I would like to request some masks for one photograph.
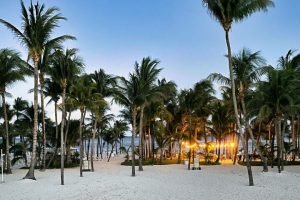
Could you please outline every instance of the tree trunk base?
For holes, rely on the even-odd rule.
[[[29,170],[23,179],[29,179],[36,180],[35,175],[34,177],[34,172],[30,170]]]

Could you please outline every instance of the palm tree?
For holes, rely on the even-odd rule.
[[[260,52],[255,52],[253,53],[248,49],[245,48],[237,54],[232,56],[233,62],[233,71],[234,79],[237,85],[238,104],[240,104],[242,113],[245,120],[243,120],[246,128],[250,135],[252,142],[255,146],[257,151],[264,163],[263,169],[264,173],[268,171],[267,160],[263,154],[260,147],[262,146],[259,141],[257,142],[254,137],[251,127],[249,123],[251,118],[246,108],[245,98],[250,98],[249,92],[253,87],[255,83],[259,81],[260,77],[267,72],[271,68],[268,66],[264,66],[266,65],[265,60],[260,54]],[[231,83],[230,79],[220,74],[216,73],[212,73],[209,77],[210,79],[215,80],[221,83],[229,86]]]
[[[105,71],[102,69],[99,70],[89,75],[94,83],[96,84],[96,91],[104,97],[102,98],[108,97],[112,97],[116,91],[115,87],[117,83],[116,77],[112,76],[114,75],[106,74]]]
[[[11,174],[11,170],[9,154],[9,135],[7,113],[6,106],[6,101],[5,97],[7,93],[6,89],[10,86],[17,81],[24,81],[25,69],[25,62],[20,58],[20,54],[17,52],[11,49],[0,49],[0,92],[2,100],[3,114],[4,118],[5,130],[6,152],[6,172]]]
[[[134,74],[130,73],[129,75],[129,79],[128,80],[123,77],[120,78],[120,84],[118,87],[119,91],[115,94],[114,100],[119,104],[123,106],[128,110],[127,114],[129,114],[131,119],[130,119],[132,126],[131,148],[132,166],[132,176],[135,176],[135,147],[134,140],[136,133],[136,120],[137,116],[138,106],[142,104],[144,100],[140,90],[140,85],[138,77]]]
[[[198,99],[193,89],[188,89],[190,90],[183,90],[179,95],[179,103],[185,114],[186,115],[189,126],[189,145],[192,146],[192,115],[194,115],[195,109],[197,105],[197,101]],[[188,157],[189,155],[188,162],[188,170],[190,170],[191,160],[192,149],[190,148],[189,147],[189,152]]]
[[[267,11],[269,7],[274,5],[273,0],[202,0],[203,4],[208,10],[211,15],[220,23],[223,28],[225,32],[226,43],[228,52],[228,61],[230,76],[232,91],[232,97],[237,126],[239,130],[239,134],[241,134],[244,148],[246,145],[245,140],[242,134],[242,130],[238,113],[234,78],[233,71],[232,58],[231,47],[229,37],[229,32],[232,26],[233,22],[238,22],[248,17],[252,14],[258,11]],[[245,152],[246,154],[248,174],[249,176],[249,185],[254,186],[252,172],[248,156],[248,152]]]
[[[89,98],[91,98],[94,90],[95,90],[95,86],[91,81],[89,77],[85,74],[77,79],[71,87],[70,90],[70,95],[73,100],[74,100],[74,106],[80,109],[80,124],[79,128],[80,140],[80,177],[82,177],[83,153],[83,148],[82,129],[83,125],[86,111],[86,108],[90,105],[90,101]]]
[[[219,100],[217,101],[215,101],[212,108],[213,111],[211,119],[212,128],[210,128],[211,132],[215,135],[218,142],[218,156],[216,161],[214,162],[218,163],[220,158],[221,140],[225,135],[229,133],[228,131],[231,124],[233,122],[232,115],[227,105],[223,102]]]
[[[55,51],[53,55],[53,58],[51,63],[51,67],[49,70],[49,74],[51,75],[52,79],[57,81],[60,85],[61,90],[62,88],[61,98],[62,96],[62,101],[61,105],[62,109],[61,134],[61,184],[64,185],[64,133],[65,115],[66,111],[65,110],[65,101],[67,88],[72,82],[77,75],[81,72],[83,67],[83,63],[81,58],[77,56],[77,50],[75,49],[66,49],[65,53],[60,50]]]
[[[290,90],[289,94],[292,98],[294,101],[294,105],[292,109],[291,110],[290,115],[291,127],[292,139],[293,159],[295,159],[295,154],[297,150],[297,138],[296,127],[297,119],[296,121],[297,111],[299,114],[299,106],[300,102],[299,95],[299,83],[298,85],[300,74],[300,54],[299,52],[296,56],[294,50],[289,50],[285,56],[281,56],[278,61],[278,68],[284,71],[284,76],[286,76],[289,83],[288,83],[291,87],[288,89]]]
[[[27,48],[28,52],[28,57],[33,61],[34,67],[34,108],[35,112],[33,132],[33,145],[31,163],[30,167],[28,172],[24,178],[29,179],[35,179],[34,173],[34,169],[36,157],[37,134],[38,128],[38,66],[44,51],[46,47],[51,46],[56,46],[67,39],[75,39],[74,37],[67,35],[60,36],[55,38],[51,38],[54,28],[58,26],[58,21],[67,19],[59,14],[59,9],[55,7],[52,7],[46,10],[44,4],[40,5],[38,2],[33,6],[32,1],[27,11],[23,1],[21,1],[21,5],[22,19],[23,20],[22,27],[22,31],[10,23],[0,18],[0,23],[4,24],[4,25],[14,33],[23,45]]]
[[[141,64],[140,64],[136,62],[135,65],[134,73],[135,73],[138,79],[141,93],[140,97],[142,101],[140,107],[139,138],[139,171],[143,171],[142,163],[143,157],[142,159],[143,151],[143,140],[142,142],[143,135],[143,131],[144,109],[146,105],[147,102],[151,101],[151,98],[158,95],[158,89],[155,84],[156,79],[157,79],[159,74],[162,69],[157,68],[159,61],[155,60],[156,59],[153,60],[149,57],[142,59]]]
[[[44,92],[45,81],[44,78],[45,73],[47,73],[49,66],[51,62],[51,55],[53,50],[55,49],[59,49],[61,48],[60,44],[54,44],[58,46],[45,46],[45,48],[42,56],[38,64],[39,72],[40,92],[40,97],[42,112],[42,125],[43,143],[43,147],[42,151],[43,159],[42,168],[40,169],[45,170],[46,168],[46,132],[45,127],[46,129],[45,121],[45,117]]]
[[[112,145],[111,152],[108,158],[108,163],[110,159],[113,152],[114,147],[116,147],[117,143],[120,143],[119,139],[120,137],[120,135],[124,134],[124,132],[128,130],[127,123],[123,121],[119,120],[116,120],[114,123],[113,127],[111,129],[111,139]]]
[[[107,108],[108,107],[106,102],[103,98],[102,95],[96,92],[92,92],[92,94],[90,94],[90,101],[88,107],[91,110],[93,119],[92,118],[93,124],[92,134],[91,153],[91,171],[94,172],[94,166],[93,162],[94,152],[94,141],[96,136],[97,126],[98,121],[100,121],[102,116]],[[87,87],[92,87],[96,88],[95,85],[91,86],[91,85]]]
[[[14,102],[13,106],[14,114],[16,117],[15,126],[16,124],[17,129],[22,128],[19,126],[20,121],[20,117],[24,116],[23,115],[23,111],[24,111],[27,106],[28,108],[28,103],[25,99],[24,101],[21,97],[19,97],[15,99]],[[24,139],[22,135],[20,135],[20,142],[23,142],[23,138]]]
[[[57,116],[58,102],[60,98],[59,96],[62,92],[61,88],[59,83],[49,78],[46,78],[44,82],[43,92],[46,98],[48,97],[50,98],[48,102],[47,101],[47,105],[52,102],[54,102],[55,123],[55,140],[54,153],[51,158],[47,165],[47,168],[50,168],[49,167],[53,161],[57,153],[58,145],[58,136],[59,134]]]

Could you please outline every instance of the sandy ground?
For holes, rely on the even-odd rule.
[[[26,174],[27,170],[14,170],[12,175],[4,175],[5,182],[0,185],[0,200],[64,200],[85,200],[128,199],[132,200],[139,199],[152,200],[156,199],[165,200],[181,199],[192,200],[214,200],[216,199],[221,200],[225,199],[236,200],[255,200],[266,199],[279,200],[300,199],[300,166],[286,167],[287,170],[278,175],[275,168],[266,173],[261,173],[261,167],[253,167],[255,186],[251,187],[247,186],[248,180],[245,167],[239,166],[234,166],[230,163],[219,166],[202,166],[202,170],[198,171],[188,171],[186,165],[150,166],[145,166],[143,172],[136,171],[136,177],[131,177],[131,167],[119,165],[123,158],[121,157],[114,157],[109,163],[105,161],[96,161],[95,172],[84,172],[84,177],[79,177],[79,168],[65,169],[65,186],[60,186],[60,170],[49,170],[42,172],[36,169],[35,174],[37,181],[29,180],[23,180],[22,177]]]

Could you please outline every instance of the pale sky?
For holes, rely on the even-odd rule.
[[[86,66],[85,72],[90,73],[102,67],[107,73],[125,76],[133,70],[134,61],[140,61],[143,57],[150,56],[161,61],[160,65],[163,69],[160,77],[175,81],[180,89],[192,87],[198,81],[205,78],[212,72],[218,72],[228,75],[227,61],[224,56],[227,50],[223,30],[219,24],[209,16],[205,8],[203,8],[201,0],[87,0],[83,1],[65,0],[42,0],[41,3],[45,3],[46,7],[57,6],[61,12],[69,20],[61,22],[54,35],[69,34],[77,37],[76,41],[67,42],[66,47],[71,48],[75,47],[79,49],[79,55],[84,59]],[[231,33],[232,51],[237,52],[245,46],[253,51],[260,51],[269,64],[275,66],[279,57],[286,54],[289,49],[299,49],[300,41],[300,0],[275,0],[275,8],[270,8],[268,13],[257,13],[240,23],[234,24]],[[0,17],[21,28],[20,0],[0,0]],[[26,51],[7,29],[0,24],[0,48],[13,48],[22,52],[23,58],[27,57]],[[14,95],[10,102],[20,96],[31,101],[33,95],[26,92],[34,85],[31,78],[25,83],[17,83],[8,90]],[[48,108],[48,115],[53,116],[53,108]],[[30,1],[26,0],[24,4],[29,5]],[[114,112],[117,108],[113,106]]]

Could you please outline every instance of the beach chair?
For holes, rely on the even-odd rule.
[[[194,163],[192,169],[193,170],[201,170],[201,168],[199,162],[199,158],[194,158]]]

